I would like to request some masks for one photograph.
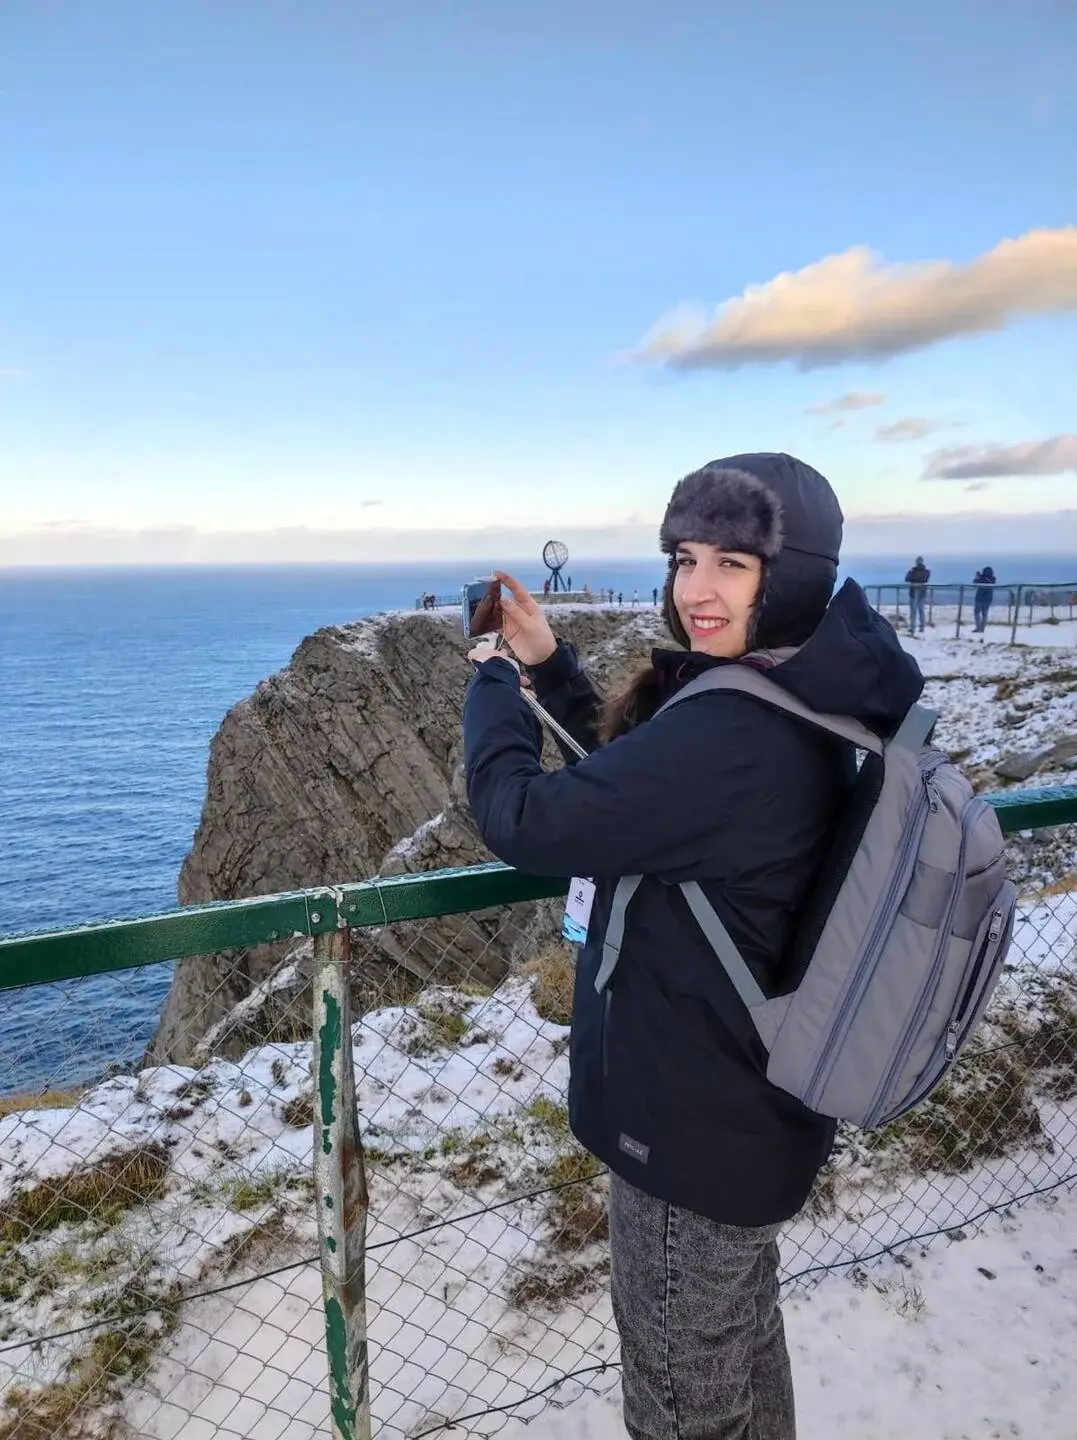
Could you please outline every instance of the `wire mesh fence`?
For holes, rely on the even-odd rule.
[[[186,1063],[137,1067],[84,1084],[53,1086],[39,1063],[42,1044],[96,977],[42,989],[41,1029],[2,1051],[0,1122],[0,1436],[309,1436],[330,1434],[325,1328],[312,1152],[324,1143],[311,1032],[314,965],[311,939],[281,943],[263,981],[241,1001],[214,991],[226,971],[195,960],[185,982],[203,1006]],[[586,1387],[616,1384],[617,1344],[607,1293],[606,1176],[571,1137],[565,1103],[574,955],[559,941],[560,902],[552,900],[354,929],[347,975],[356,1098],[370,1195],[365,1260],[370,1402],[375,1436],[488,1435]],[[929,1102],[900,1123],[869,1135],[843,1127],[833,1156],[782,1247],[787,1294],[835,1270],[869,1273],[873,1258],[915,1244],[958,1243],[982,1215],[1077,1180],[1077,825],[1014,837],[1011,866],[1025,888],[1010,964],[985,1026],[951,1077]],[[123,1039],[125,1004],[151,972],[135,969],[113,976],[116,1038]]]
[[[107,1002],[89,1005],[121,1055],[132,1048],[126,1016],[141,1010],[141,992],[159,977],[137,969],[52,984],[36,994],[35,1022],[6,1039],[0,1088],[0,1197],[0,1435],[7,1440],[92,1435],[210,1436],[294,1433],[293,1422],[306,1420],[309,1435],[324,1428],[325,1364],[311,1166],[310,1031],[239,1054],[211,1048],[192,1064],[123,1068],[89,1083],[72,1081],[79,1064],[54,1038],[82,1034],[72,1018],[106,982]],[[55,1074],[43,1074],[43,1054],[54,1057]]]

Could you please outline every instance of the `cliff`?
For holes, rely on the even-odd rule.
[[[229,711],[211,745],[206,797],[192,847],[180,871],[179,902],[191,904],[412,871],[480,863],[491,858],[473,827],[462,788],[460,708],[469,677],[465,640],[454,618],[443,611],[378,616],[346,626],[325,628],[301,642],[289,665]],[[281,943],[179,961],[148,1060],[186,1062],[210,1046],[215,1053],[234,1054],[264,1038],[295,1038],[309,1022],[309,946]],[[356,1002],[361,1008],[390,996],[401,999],[431,980],[497,984],[529,941],[543,906],[527,906],[364,933]],[[640,663],[663,634],[656,611],[579,606],[558,609],[555,629],[575,643],[594,678],[607,687]],[[546,763],[561,763],[550,744]]]

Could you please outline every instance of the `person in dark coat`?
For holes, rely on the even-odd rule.
[[[910,621],[910,633],[916,634],[918,621],[921,635],[925,628],[925,603],[928,584],[930,580],[930,570],[925,564],[922,556],[918,556],[913,565],[907,573],[905,579],[909,587]]]
[[[836,1125],[766,1080],[766,1054],[744,1006],[688,908],[677,882],[697,880],[769,996],[787,989],[798,920],[847,799],[856,764],[847,745],[742,693],[709,691],[659,713],[659,707],[705,669],[743,661],[766,669],[771,679],[816,709],[854,716],[881,734],[892,733],[924,687],[920,670],[853,580],[832,600],[844,520],[836,496],[822,474],[786,454],[744,454],[712,462],[677,484],[662,523],[659,542],[669,561],[662,611],[677,648],[660,648],[626,692],[606,703],[520,583],[506,574],[503,635],[517,662],[487,644],[470,652],[477,668],[463,707],[468,797],[480,832],[493,854],[528,873],[593,878],[593,906],[577,962],[570,1050],[569,1119],[575,1138],[610,1169],[611,1290],[622,1350],[624,1419],[632,1440],[680,1435],[720,1440],[792,1440],[795,1428],[791,1374],[778,1299],[778,1231],[800,1210],[831,1150]],[[541,703],[589,753],[550,773],[541,769],[541,725],[519,696],[521,661]],[[611,900],[620,876],[644,875],[628,909],[619,962],[607,984],[596,988]]]
[[[985,633],[991,605],[993,601],[994,589],[997,582],[992,566],[987,566],[976,573],[973,582],[975,586],[974,601],[975,633]]]

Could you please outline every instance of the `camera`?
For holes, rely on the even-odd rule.
[[[477,580],[465,585],[462,590],[461,621],[465,637],[474,638],[499,632],[503,624],[500,581],[492,578]]]

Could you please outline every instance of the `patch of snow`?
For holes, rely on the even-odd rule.
[[[1075,1425],[1074,1357],[1077,1353],[1077,1191],[1059,1191],[987,1222],[979,1234],[926,1252],[912,1250],[868,1272],[829,1276],[812,1291],[786,1300],[784,1317],[796,1388],[798,1434],[802,1440],[905,1440],[912,1435],[938,1440],[973,1440],[1010,1436],[1036,1440],[1073,1440]],[[508,1440],[623,1440],[619,1380],[609,1375],[604,1393],[566,1404],[562,1393],[529,1423],[513,1422],[500,1433]]]
[[[436,815],[424,822],[411,834],[403,838],[389,850],[384,858],[383,864],[394,858],[405,859],[417,853],[423,839],[427,834],[441,824],[444,818],[444,811],[439,811]]]

